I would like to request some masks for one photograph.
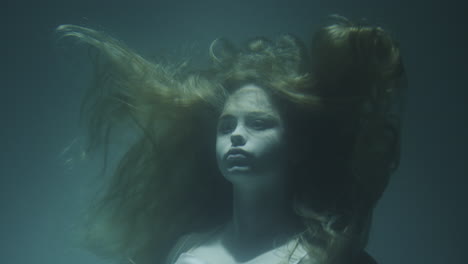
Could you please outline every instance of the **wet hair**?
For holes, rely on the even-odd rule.
[[[393,108],[400,97],[404,73],[398,46],[388,33],[377,27],[355,25],[345,21],[318,30],[308,51],[300,40],[287,34],[272,41],[262,38],[251,39],[241,50],[224,39],[215,40],[210,48],[212,66],[204,70],[191,69],[184,64],[166,65],[146,60],[120,42],[100,32],[78,26],[64,25],[58,28],[61,36],[77,38],[90,46],[95,68],[94,80],[83,102],[83,110],[89,133],[89,152],[103,145],[107,147],[112,137],[123,125],[133,127],[138,136],[122,157],[100,200],[90,208],[83,231],[85,244],[98,255],[129,259],[138,264],[161,263],[178,237],[186,233],[207,230],[227,222],[231,215],[231,188],[218,171],[215,159],[215,140],[217,119],[229,94],[244,84],[253,83],[264,89],[280,109],[287,126],[288,139],[294,155],[291,174],[294,188],[294,202],[292,206],[304,222],[304,231],[300,236],[312,256],[321,259],[321,263],[336,263],[360,251],[365,247],[372,210],[385,189],[390,175],[398,166],[400,134],[398,113]]]
[[[340,263],[344,260],[353,258],[366,246],[373,209],[387,186],[389,178],[399,165],[401,117],[406,86],[406,78],[398,45],[389,34],[379,27],[354,24],[341,17],[341,22],[321,29],[314,35],[311,46],[311,69],[314,91],[321,101],[321,106],[318,118],[320,140],[312,141],[310,145],[316,148],[313,165],[318,175],[313,178],[306,174],[298,183],[304,190],[297,192],[304,196],[299,199],[300,203],[307,203],[299,206],[299,213],[304,216],[308,229],[304,237],[312,245],[319,245],[312,249],[327,263]]]

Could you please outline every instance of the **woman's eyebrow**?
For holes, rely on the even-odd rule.
[[[247,117],[252,118],[261,118],[274,119],[278,119],[278,116],[275,115],[269,112],[257,111],[253,111],[255,112],[251,112],[247,113]]]
[[[280,118],[276,115],[269,112],[263,111],[251,111],[253,112],[249,112],[245,115],[249,118],[262,118],[273,119],[277,119]],[[223,120],[233,118],[235,118],[234,115],[227,113],[229,114],[223,114],[217,119],[219,120]]]
[[[218,119],[218,120],[222,120],[232,118],[234,118],[234,116],[230,114],[222,114]]]

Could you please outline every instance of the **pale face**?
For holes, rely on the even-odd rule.
[[[285,147],[284,123],[278,111],[265,91],[256,85],[250,84],[242,87],[232,94],[228,99],[218,122],[216,148],[216,153],[218,165],[224,177],[233,183],[262,184],[273,184],[281,182],[284,178],[284,172],[286,156]]]

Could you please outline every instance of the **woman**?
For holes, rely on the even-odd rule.
[[[398,47],[388,34],[379,28],[354,25],[345,21],[320,29],[313,39],[310,59],[300,41],[290,36],[283,36],[272,42],[265,39],[254,39],[242,50],[236,50],[228,41],[216,40],[210,48],[213,65],[209,70],[189,70],[184,64],[173,66],[150,63],[115,40],[93,30],[66,25],[57,29],[65,36],[77,37],[95,48],[96,79],[83,105],[89,121],[90,149],[109,142],[112,132],[132,123],[140,134],[122,158],[100,202],[90,212],[84,238],[93,251],[108,256],[118,256],[133,263],[175,263],[179,264],[218,263],[373,263],[372,259],[364,253],[373,209],[385,188],[389,176],[398,166],[399,140],[399,123],[393,107],[401,92],[404,73]]]

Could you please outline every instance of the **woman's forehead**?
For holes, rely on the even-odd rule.
[[[250,112],[264,112],[268,113],[272,115],[278,115],[278,111],[271,101],[269,96],[263,89],[256,85],[252,84],[247,84],[238,89],[231,95],[229,97],[224,107],[223,114],[235,113]]]

